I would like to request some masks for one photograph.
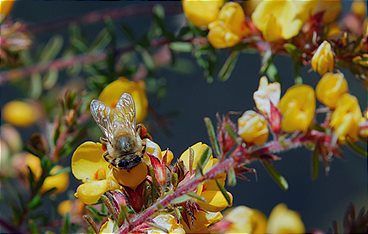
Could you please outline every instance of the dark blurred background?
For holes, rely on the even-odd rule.
[[[257,178],[253,175],[249,175],[249,181],[239,181],[236,187],[228,189],[234,194],[234,205],[244,205],[258,209],[268,215],[273,207],[279,203],[285,203],[289,208],[299,211],[308,231],[318,228],[326,231],[331,225],[333,220],[341,220],[348,205],[351,201],[358,207],[367,206],[367,160],[345,149],[343,159],[334,159],[328,177],[320,167],[320,176],[317,181],[311,181],[311,152],[303,149],[298,149],[281,154],[282,160],[274,164],[277,168],[287,179],[289,183],[289,190],[284,193],[273,181],[258,162],[250,166],[257,169]],[[151,103],[159,113],[166,113],[172,111],[178,111],[178,115],[172,119],[170,127],[172,134],[168,135],[161,132],[153,132],[154,140],[159,143],[162,149],[170,148],[177,157],[188,147],[199,141],[209,143],[203,118],[208,115],[214,122],[216,113],[225,113],[229,111],[245,111],[254,107],[252,96],[258,85],[259,78],[260,58],[258,54],[242,54],[230,79],[225,82],[216,81],[211,84],[207,83],[191,55],[180,56],[181,61],[188,62],[186,66],[187,73],[178,73],[168,69],[162,69],[158,75],[167,78],[167,96],[160,102]],[[13,19],[19,19],[29,24],[46,23],[51,20],[84,14],[91,11],[120,7],[127,4],[122,2],[62,2],[20,1],[15,3],[11,15]],[[279,57],[275,60],[283,82],[282,86],[283,92],[293,84],[293,72],[290,59],[285,57]],[[350,92],[357,96],[363,111],[367,105],[367,95],[360,81],[356,80],[348,71],[343,71],[348,80]],[[117,26],[121,21],[131,26],[137,34],[147,29],[151,19],[147,17],[131,17],[115,21]],[[8,85],[0,86],[1,108],[6,102],[16,98],[22,98],[24,95]],[[67,35],[65,29],[56,30],[37,35],[34,39],[34,44],[43,42],[51,36],[57,34]],[[173,30],[184,23],[184,15],[175,15],[167,18],[167,23]],[[314,86],[320,77],[313,72],[308,72],[309,68],[303,70],[302,74],[305,82]],[[93,39],[96,33],[104,25],[100,24],[81,26],[84,33]],[[344,2],[344,11],[349,10],[350,2]],[[29,129],[23,133],[25,138],[33,131]],[[76,188],[77,182],[73,179],[72,188]],[[142,2],[130,2],[129,4],[146,4]],[[63,79],[74,79],[71,77],[63,77]],[[162,1],[160,4],[169,4]]]

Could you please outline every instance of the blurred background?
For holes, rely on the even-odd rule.
[[[276,204],[285,203],[289,208],[299,212],[306,226],[307,230],[320,229],[327,231],[333,220],[341,220],[345,210],[351,201],[357,207],[367,206],[368,191],[367,160],[354,154],[346,148],[343,159],[333,159],[329,175],[325,175],[322,166],[320,170],[320,177],[315,181],[311,181],[311,152],[303,149],[297,149],[280,155],[283,160],[275,163],[276,168],[287,178],[289,185],[289,190],[284,192],[275,184],[260,164],[256,163],[250,166],[257,170],[256,176],[248,174],[249,181],[238,181],[237,187],[229,188],[234,197],[234,205],[244,205],[261,210],[267,215]],[[149,99],[151,104],[158,113],[168,113],[174,111],[178,114],[171,118],[168,126],[170,133],[165,133],[156,127],[152,132],[154,141],[159,143],[162,149],[170,148],[177,158],[185,149],[199,141],[209,144],[208,138],[203,118],[209,116],[214,122],[216,113],[224,114],[230,111],[238,111],[242,112],[254,108],[253,93],[258,87],[260,62],[260,57],[256,54],[242,54],[230,79],[225,82],[215,80],[211,85],[204,79],[202,71],[198,67],[190,54],[184,54],[176,58],[181,64],[182,68],[180,73],[175,67],[165,67],[158,72],[157,76],[165,77],[166,96],[159,101]],[[127,5],[144,4],[137,2],[133,3],[113,2],[64,2],[21,1],[16,2],[10,17],[18,19],[30,24],[46,23],[53,20],[75,16],[102,9],[111,9]],[[281,75],[283,92],[294,83],[291,59],[284,57],[277,57],[276,64]],[[118,25],[122,22],[130,26],[137,35],[147,30],[151,16],[134,16],[113,21]],[[342,71],[349,82],[349,90],[359,98],[362,110],[367,106],[367,95],[360,81],[356,80],[348,71]],[[5,84],[0,87],[0,102],[1,108],[7,102],[16,98],[21,98],[25,96],[12,86]],[[37,34],[37,38],[33,38],[35,44],[44,42],[53,34],[60,34],[66,37],[66,30],[62,28],[54,31]],[[168,27],[173,30],[186,22],[182,14],[166,17]],[[103,24],[80,26],[85,35],[92,40]],[[303,68],[302,75],[305,82],[313,86],[318,82],[319,76]],[[36,129],[21,129],[23,139],[27,139]],[[71,189],[74,190],[79,183],[71,176]],[[61,83],[65,79],[74,79],[62,73]],[[344,5],[344,11],[349,8],[350,2],[346,1]],[[124,38],[120,38],[119,44],[127,43]],[[160,2],[160,4],[181,4],[180,2],[170,3]]]

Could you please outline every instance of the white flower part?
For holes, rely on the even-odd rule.
[[[174,216],[170,214],[160,214],[153,218],[154,223],[168,231],[168,233],[183,234],[185,233],[184,229],[183,229],[181,224],[176,222],[176,220]],[[147,232],[149,234],[156,234],[167,233],[162,230],[153,227],[153,228],[148,229]]]
[[[280,84],[277,82],[272,83],[268,84],[268,79],[264,76],[260,79],[258,91],[257,89],[256,93],[255,91],[253,96],[257,109],[264,114],[267,114],[267,116],[270,116],[270,100],[276,107],[278,104],[280,99],[280,95],[281,91]]]

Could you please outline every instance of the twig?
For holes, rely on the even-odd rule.
[[[106,9],[99,11],[93,11],[81,16],[78,16],[61,19],[37,25],[33,25],[25,26],[23,29],[34,34],[37,33],[47,32],[60,28],[65,28],[73,24],[91,24],[98,23],[106,19],[117,19],[125,17],[143,15],[148,15],[152,14],[152,10],[155,4],[151,3],[144,3],[144,5],[140,4],[128,6],[112,9]],[[168,4],[163,5],[166,14],[170,15],[173,14],[177,14],[182,12],[181,5],[176,3],[168,5]]]

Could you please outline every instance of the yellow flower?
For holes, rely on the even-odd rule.
[[[337,100],[344,94],[348,92],[348,85],[342,73],[326,73],[321,79],[318,83],[316,87],[316,95],[318,100],[325,105],[331,108],[335,108]]]
[[[148,172],[147,165],[143,162],[142,162],[130,170],[115,169],[114,167],[113,172],[113,174],[115,178],[119,183],[119,184],[135,189],[139,184],[145,180]]]
[[[200,211],[196,211],[194,214],[194,219],[193,223],[190,224],[190,228],[182,218],[181,222],[186,233],[210,233],[209,228],[211,225],[216,223],[223,219],[221,212],[212,212]]]
[[[322,75],[326,73],[326,72],[330,72],[333,71],[334,67],[334,55],[330,45],[329,42],[325,41],[324,42],[320,44],[320,45],[314,54],[311,61],[312,69]]]
[[[59,203],[57,210],[60,215],[63,216],[67,214],[70,214],[73,221],[73,218],[80,218],[82,213],[83,213],[84,207],[85,206],[80,200],[76,199],[77,200],[65,200]]]
[[[305,14],[311,11],[316,2],[312,1],[291,1],[284,0],[280,1],[263,1],[258,4],[251,17],[253,22],[256,26],[262,33],[266,41],[274,41],[282,39],[289,39],[297,35],[299,32],[306,19]]]
[[[331,117],[330,125],[333,129],[335,134],[340,141],[344,141],[346,137],[350,137],[352,140],[356,140],[358,136],[359,132],[359,124],[362,118],[362,114],[357,98],[349,94],[345,94],[341,97],[340,97],[336,104],[336,107]]]
[[[351,5],[351,11],[356,15],[360,17],[365,18],[367,14],[366,0],[354,0],[352,4]]]
[[[270,215],[268,220],[267,229],[266,233],[281,234],[292,234],[305,233],[305,228],[299,214],[296,212],[288,209],[286,205],[282,204],[277,204],[279,205],[275,206]]]
[[[10,12],[13,6],[14,2],[14,0],[0,0],[0,21],[1,23]]]
[[[224,48],[233,46],[240,42],[243,36],[246,34],[247,30],[245,23],[245,15],[243,9],[239,3],[229,2],[224,5],[219,14],[218,18],[208,26],[209,28],[208,39],[211,44],[216,48]]]
[[[108,106],[115,108],[116,105],[120,97],[123,93],[127,93],[131,94],[133,98],[135,103],[136,115],[136,119],[137,123],[142,122],[145,118],[147,114],[148,108],[148,101],[147,96],[145,90],[145,85],[143,80],[137,82],[131,81],[125,78],[120,78],[112,83],[105,87],[99,96],[99,100],[103,102]]]
[[[227,207],[227,206],[231,206],[221,192],[216,184],[215,180],[211,180],[205,182],[199,186],[198,186],[197,190],[197,194],[203,197],[207,202],[197,201],[196,202],[199,206],[207,211],[215,212],[220,211]],[[200,142],[190,147],[193,151],[193,163],[192,168],[196,169],[198,161],[199,161],[203,153],[209,146]],[[180,158],[183,162],[187,170],[190,168],[189,163],[190,149],[187,149],[181,156]],[[211,154],[211,156],[207,163],[203,168],[204,172],[208,171],[212,167],[217,164],[217,158],[213,158]],[[226,177],[226,173],[221,173],[223,174],[218,175],[217,180],[224,187]],[[232,197],[231,193],[227,192],[231,199],[232,204]]]
[[[11,101],[6,104],[3,108],[2,113],[2,117],[4,121],[18,127],[27,127],[33,124],[38,120],[39,116],[39,112],[30,104],[26,102],[20,101]]]
[[[69,174],[66,172],[64,172],[54,175],[55,173],[59,173],[57,172],[63,168],[60,166],[55,166],[50,172],[51,176],[47,177],[44,182],[41,188],[41,191],[47,191],[50,189],[55,188],[57,189],[53,192],[56,193],[60,193],[65,192],[69,185]]]
[[[184,13],[187,19],[194,25],[200,27],[207,27],[211,22],[215,21],[217,17],[221,7],[222,6],[224,1],[222,0],[184,0],[182,1]]]
[[[108,163],[104,160],[102,156],[104,152],[101,144],[92,142],[85,142],[78,147],[75,151],[72,157],[71,168],[72,166],[72,172],[75,177],[83,182],[77,189],[75,196],[79,199],[86,204],[93,204],[97,202],[101,196],[103,194],[107,191],[119,188],[118,184],[113,177],[110,169]]]
[[[266,233],[266,218],[263,213],[257,210],[249,208],[245,206],[239,206],[229,211],[225,216],[224,220],[231,223],[229,227],[225,233],[246,233],[261,234]]]
[[[300,131],[306,131],[310,125],[314,117],[316,104],[314,91],[312,87],[303,84],[301,85],[295,85],[288,89],[284,96],[281,99],[279,105],[280,112],[282,113],[282,129],[287,132]]]
[[[243,114],[238,120],[238,133],[243,140],[247,143],[255,144],[258,145],[262,144],[266,142],[268,138],[268,131],[267,122],[265,118],[261,115],[255,112],[250,110],[243,113]]]
[[[329,1],[323,0],[308,0],[311,1],[317,2],[312,11],[312,15],[313,15],[319,12],[324,12],[323,17],[323,23],[330,23],[334,21],[337,18],[341,11],[342,7],[341,0],[327,0]]]
[[[281,90],[279,82],[275,82],[268,84],[268,79],[264,76],[260,79],[259,83],[259,87],[257,91],[253,93],[253,98],[255,102],[257,109],[264,114],[268,116],[270,116],[271,109],[270,104],[271,101],[275,107],[276,106],[277,106],[279,102],[280,98],[280,94]]]
[[[100,229],[99,233],[102,234],[107,233],[105,234],[115,233],[115,232],[117,229],[117,225],[112,219],[108,218],[108,220],[102,224],[101,228]]]
[[[154,227],[149,228],[147,231],[148,234],[158,234],[162,233],[179,234],[181,233],[184,234],[185,232],[182,225],[181,224],[176,222],[176,218],[173,215],[169,214],[160,214],[153,218],[153,222],[163,228],[167,230],[169,232],[162,232],[164,231]]]

